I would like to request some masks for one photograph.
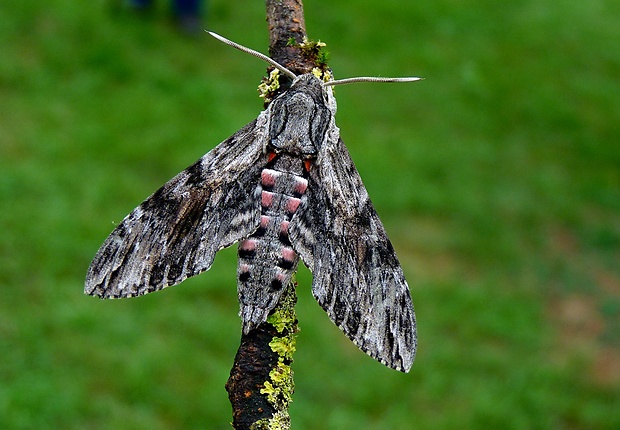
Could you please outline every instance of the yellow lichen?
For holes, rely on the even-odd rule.
[[[292,402],[293,380],[293,372],[290,367],[282,362],[278,362],[276,368],[272,369],[269,375],[270,377],[270,381],[265,381],[264,388],[260,389],[260,393],[266,395],[269,402],[275,406],[287,408],[288,404]]]
[[[299,44],[300,48],[304,51],[314,51],[318,52],[321,48],[325,47],[327,45],[323,42],[319,41],[311,41],[309,40],[305,37],[301,43]]]
[[[284,359],[291,360],[296,350],[296,340],[294,334],[290,334],[282,337],[274,337],[269,344],[272,350],[278,354],[280,358]]]
[[[294,309],[290,308],[284,309],[278,309],[272,314],[268,316],[267,321],[275,327],[280,334],[285,330],[291,330],[296,320]]]
[[[310,41],[306,38],[299,45],[299,46],[304,54],[308,57],[320,67],[323,68],[327,68],[327,64],[329,59],[329,53],[322,48],[326,47],[326,44],[320,41]]]
[[[270,419],[264,419],[255,423],[251,428],[258,430],[290,430],[290,417],[288,413],[288,407],[291,402],[294,389],[293,371],[289,365],[296,349],[296,343],[295,334],[298,330],[296,324],[297,320],[294,310],[296,300],[294,284],[291,284],[281,299],[278,308],[269,316],[267,321],[283,336],[274,336],[269,344],[271,348],[278,356],[278,360],[275,366],[269,373],[269,380],[264,382],[260,392],[274,408],[276,412]]]
[[[311,73],[319,79],[320,79],[324,82],[328,82],[329,81],[334,77],[329,69],[321,69],[316,67],[312,69]]]
[[[270,72],[269,77],[263,79],[258,87],[259,97],[263,98],[267,102],[271,101],[271,99],[276,90],[280,88],[279,79],[279,75],[280,73],[278,69],[275,69]]]
[[[270,419],[262,419],[254,423],[250,426],[250,430],[286,430],[290,429],[290,415],[280,412],[276,412]]]

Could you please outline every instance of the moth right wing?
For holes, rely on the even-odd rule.
[[[264,119],[262,114],[258,119],[245,126],[165,184],[126,217],[114,230],[99,249],[88,271],[85,284],[85,293],[103,298],[114,298],[138,296],[179,283],[185,279],[209,269],[218,250],[229,246],[252,233],[260,224],[260,172],[267,159],[263,151]]]
[[[326,141],[317,159],[310,169],[307,190],[296,213],[291,220],[288,230],[293,247],[313,274],[312,290],[315,297],[331,319],[362,351],[391,368],[406,372],[411,368],[417,345],[415,316],[409,290],[400,265],[382,224],[369,198],[360,176],[342,140]]]

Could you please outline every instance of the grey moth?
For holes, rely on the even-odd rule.
[[[420,78],[356,78],[324,82],[310,73],[297,76],[267,57],[212,33],[219,40],[265,60],[293,79],[291,87],[277,98],[253,121],[245,126],[165,184],[123,219],[101,246],[88,270],[84,293],[102,298],[118,298],[140,296],[181,282],[210,268],[217,251],[238,242],[238,294],[243,330],[246,334],[267,319],[297,267],[300,258],[313,274],[312,293],[333,322],[364,352],[389,367],[407,372],[413,363],[417,344],[415,315],[409,289],[396,255],[335,123],[336,102],[332,92],[332,85],[360,81],[409,82]]]

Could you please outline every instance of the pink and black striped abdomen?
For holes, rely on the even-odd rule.
[[[273,167],[263,169],[261,173],[261,215],[260,226],[252,235],[240,243],[238,249],[238,293],[244,323],[251,322],[264,321],[268,313],[277,302],[283,289],[288,283],[297,266],[299,258],[291,246],[288,234],[289,223],[299,206],[308,184],[307,180],[300,175],[303,170],[303,162],[297,158],[284,156],[286,163],[274,163]],[[265,288],[270,290],[271,294],[264,294]],[[243,327],[246,331],[254,327]],[[294,173],[281,170],[294,170]],[[293,162],[295,168],[291,169]]]

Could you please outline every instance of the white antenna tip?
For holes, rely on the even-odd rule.
[[[424,79],[420,77],[401,77],[397,78],[369,77],[355,77],[353,78],[348,78],[326,82],[325,85],[330,86],[340,85],[352,83],[365,82],[388,83],[400,83],[413,82],[418,81]]]

